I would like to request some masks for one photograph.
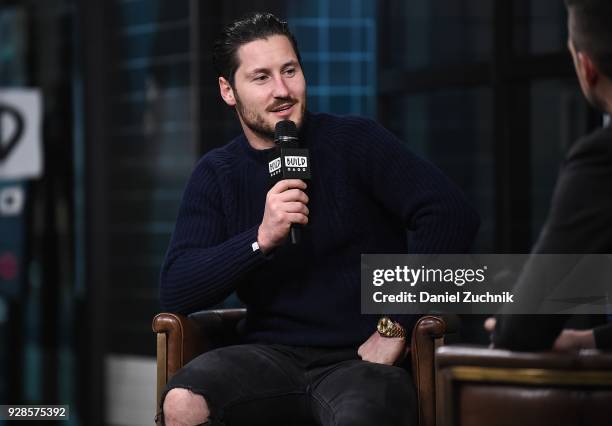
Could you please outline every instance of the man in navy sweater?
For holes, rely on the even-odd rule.
[[[325,425],[407,425],[416,422],[416,399],[409,372],[397,365],[406,354],[406,335],[416,318],[394,317],[387,328],[377,332],[377,318],[360,314],[360,257],[361,253],[462,252],[470,248],[479,220],[459,190],[433,166],[412,154],[394,136],[371,120],[306,112],[306,86],[297,44],[286,23],[269,14],[256,14],[227,26],[214,48],[214,62],[218,69],[220,93],[224,101],[237,112],[244,134],[202,157],[188,182],[161,275],[161,301],[164,309],[185,314],[218,304],[234,290],[248,309],[244,330],[244,344],[217,349],[197,357],[170,380],[163,399],[163,417],[167,425],[225,424],[232,425],[319,423]],[[267,163],[268,152],[273,148],[274,125],[285,118],[296,122],[301,144],[310,150],[312,180],[307,184],[299,180],[283,180],[270,187]],[[292,224],[304,225],[302,240],[298,245],[285,244]]]

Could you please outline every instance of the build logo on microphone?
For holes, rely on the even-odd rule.
[[[285,167],[287,167],[288,171],[306,171],[308,165],[307,156],[285,156]]]
[[[282,158],[278,157],[269,162],[269,172],[270,176],[274,176],[279,173],[282,165],[281,159]]]

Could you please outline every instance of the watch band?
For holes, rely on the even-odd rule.
[[[404,328],[398,324],[393,322],[390,318],[386,317],[382,317],[378,322],[377,326],[377,330],[380,335],[384,337],[395,338],[405,338],[406,334]]]

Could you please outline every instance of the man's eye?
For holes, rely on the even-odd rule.
[[[285,71],[285,73],[290,76],[291,76],[295,75],[296,71],[295,68],[290,68]]]
[[[266,75],[259,75],[254,77],[254,81],[258,82],[262,82],[266,80],[268,76]]]

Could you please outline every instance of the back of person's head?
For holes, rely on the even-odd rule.
[[[218,75],[223,77],[233,86],[235,73],[239,66],[237,51],[243,45],[259,39],[266,39],[271,36],[278,35],[286,36],[291,43],[297,57],[298,61],[301,61],[296,39],[290,31],[287,22],[281,20],[270,13],[253,13],[242,18],[226,26],[223,30],[219,38],[214,42],[213,49],[213,63],[217,71]]]
[[[571,35],[571,41],[577,51],[582,51],[588,54],[596,65],[601,73],[605,75],[608,79],[612,79],[612,0],[565,0],[568,10],[572,17],[570,33]]]

